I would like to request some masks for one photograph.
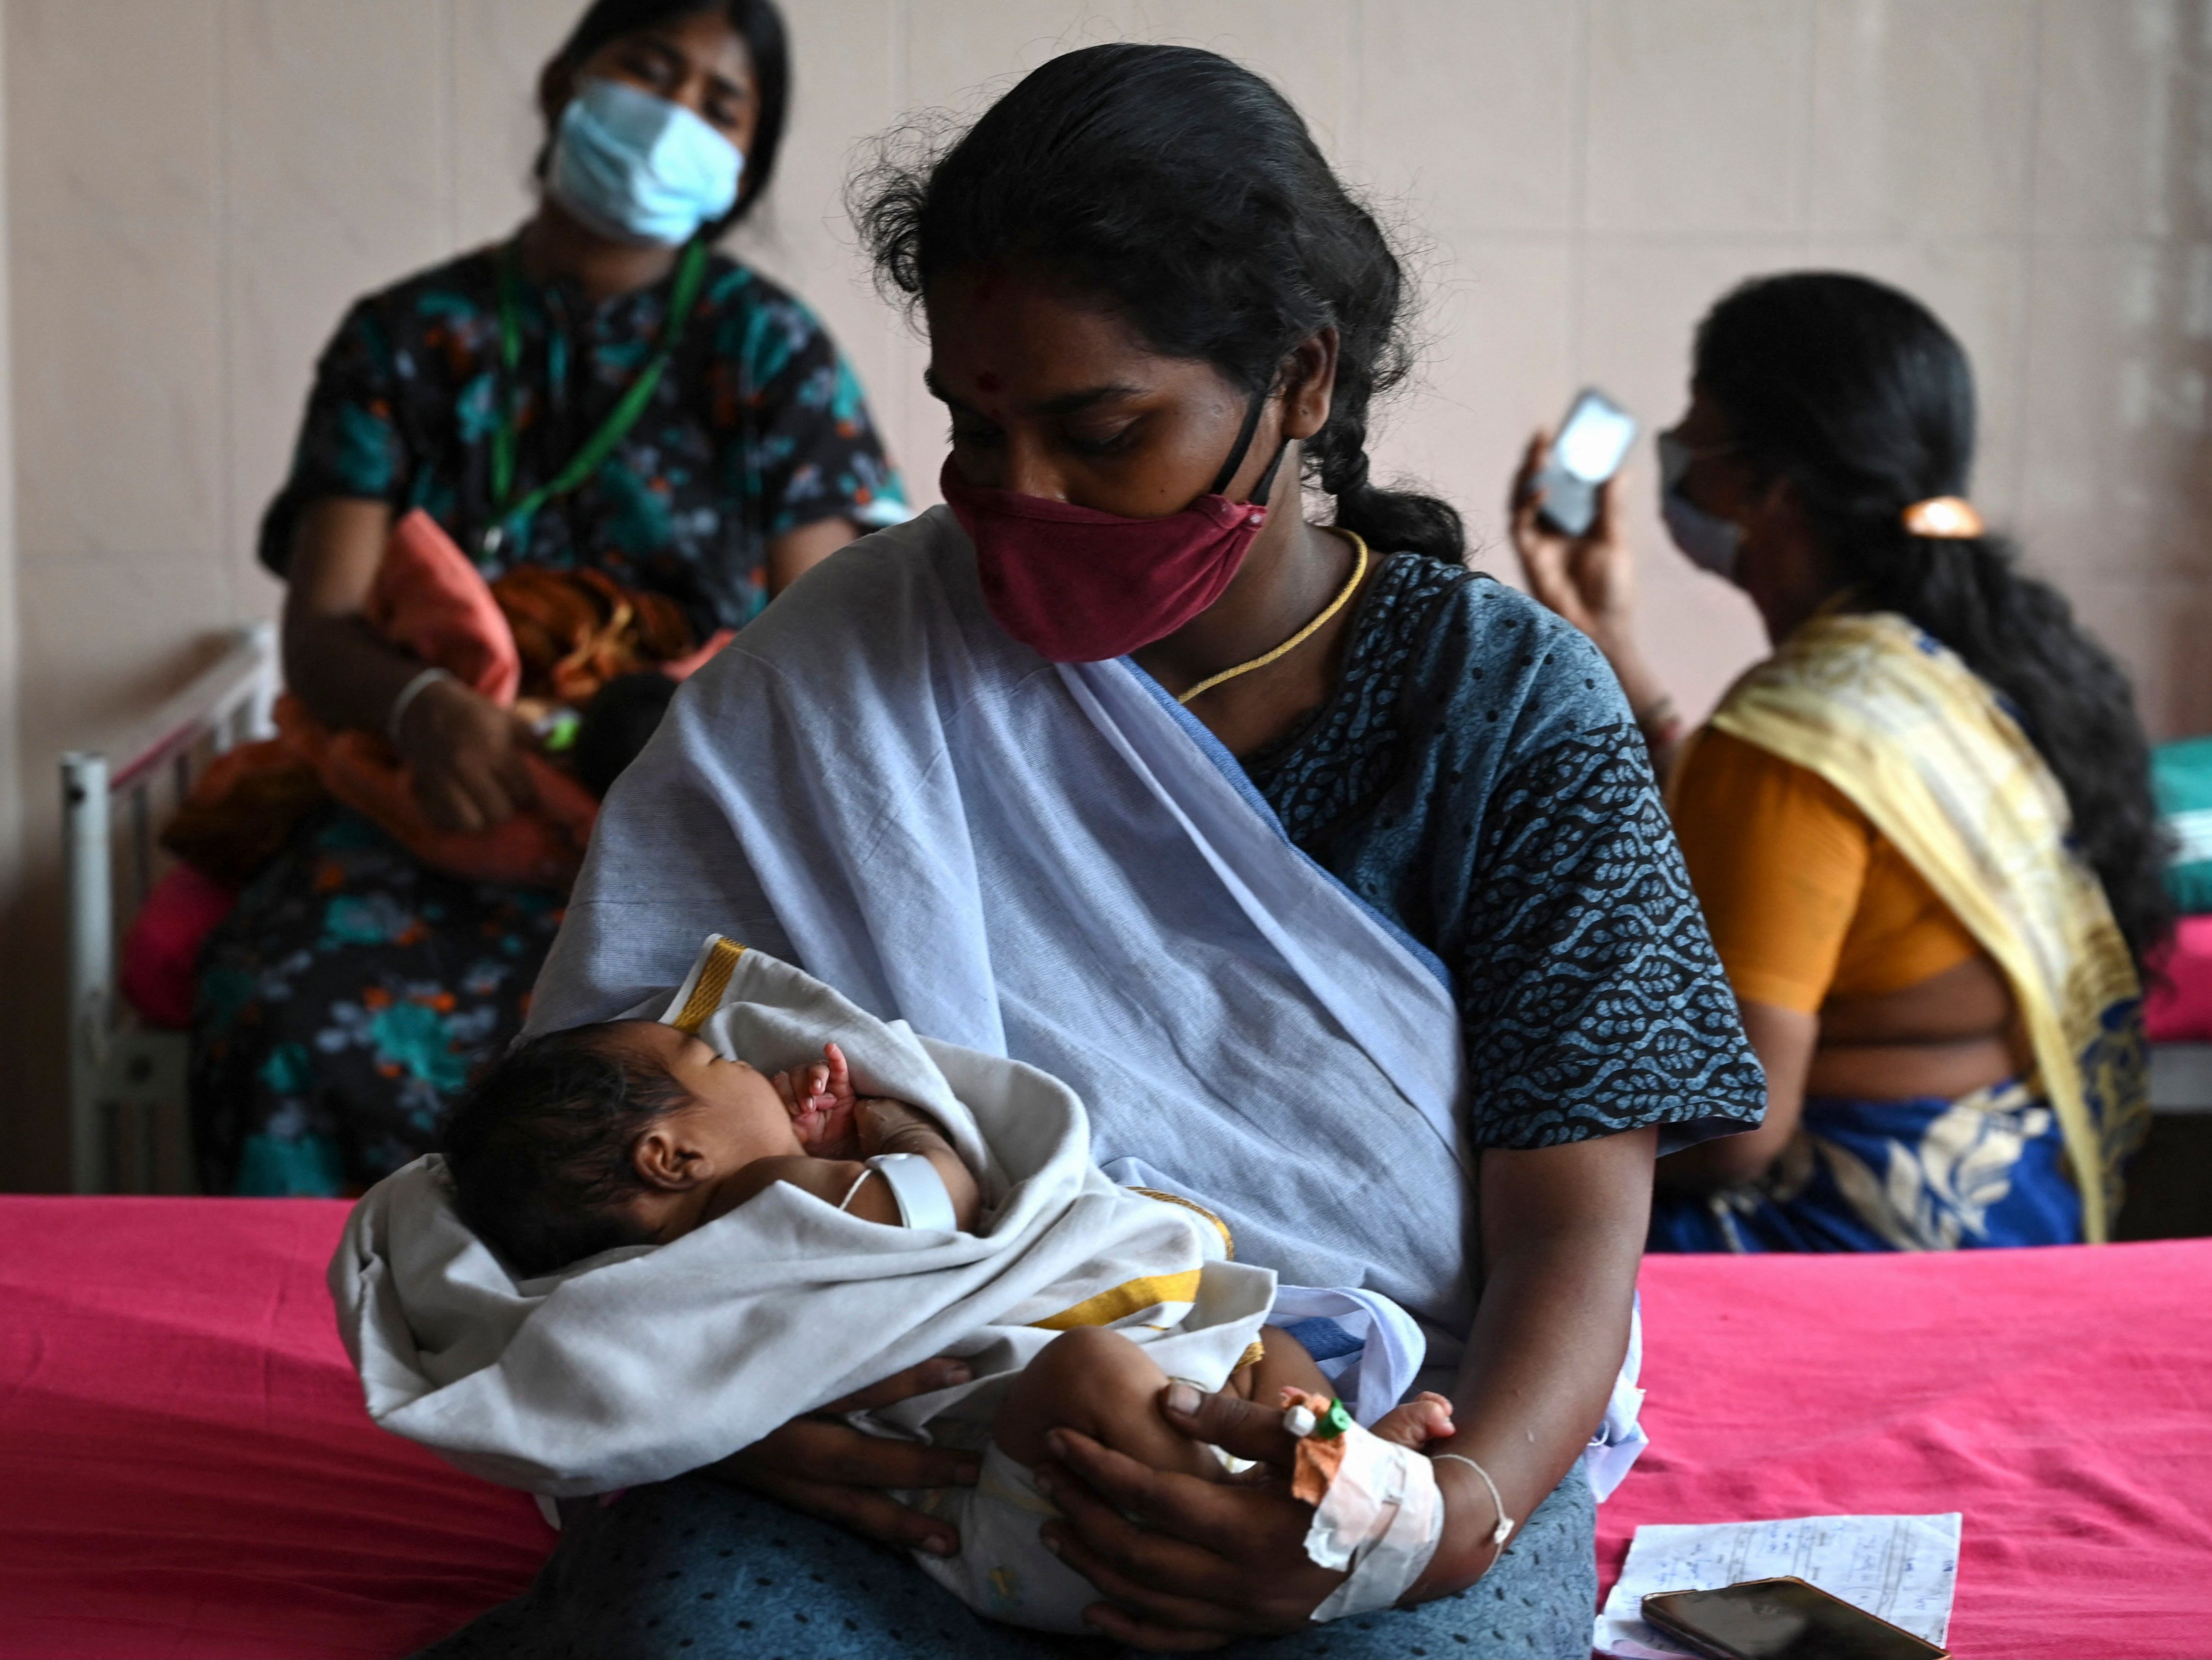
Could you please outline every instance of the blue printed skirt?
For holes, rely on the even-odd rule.
[[[1802,1130],[1761,1180],[1706,1195],[1660,1195],[1656,1203],[1648,1249],[1672,1252],[1869,1251],[2077,1244],[2085,1237],[2081,1196],[2069,1172],[2057,1119],[2048,1102],[2016,1081],[1952,1100],[1932,1097],[1892,1103],[1815,1096],[1806,1102]]]

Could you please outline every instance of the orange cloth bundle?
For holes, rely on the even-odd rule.
[[[391,531],[366,608],[367,621],[381,637],[429,665],[444,668],[494,703],[511,707],[521,688],[522,661],[516,637],[491,588],[450,536],[428,512],[417,507],[400,518]]]
[[[729,638],[724,633],[696,650],[683,612],[665,597],[625,590],[596,572],[557,573],[521,566],[489,585],[435,519],[416,508],[393,527],[365,614],[377,633],[506,708],[524,699],[582,704],[613,677],[656,669],[681,679]],[[434,828],[416,803],[408,770],[382,734],[329,730],[289,693],[276,702],[277,738],[230,751],[205,772],[162,839],[171,851],[210,875],[240,883],[276,851],[305,812],[329,797],[363,814],[426,864],[468,880],[565,890],[577,873],[599,808],[591,793],[550,759],[532,754],[526,761],[538,797],[536,806],[483,832],[455,833]]]

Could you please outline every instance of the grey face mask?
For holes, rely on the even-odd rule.
[[[1705,512],[1684,495],[1680,486],[1691,465],[1700,455],[1717,452],[1695,449],[1683,443],[1668,431],[1656,435],[1661,464],[1661,515],[1671,538],[1692,562],[1733,584],[1740,560],[1742,534],[1740,526]]]

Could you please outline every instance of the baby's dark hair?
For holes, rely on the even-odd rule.
[[[617,1246],[649,1242],[622,1207],[646,1190],[630,1156],[639,1134],[691,1099],[664,1068],[621,1037],[620,1023],[610,1022],[560,1031],[532,1041],[496,1061],[457,1103],[442,1130],[441,1142],[461,1220],[525,1277],[546,1273]]]

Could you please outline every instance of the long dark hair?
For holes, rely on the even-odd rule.
[[[1905,615],[1955,652],[2006,701],[2064,790],[2076,844],[2099,877],[2137,963],[2171,929],[2172,908],[2163,881],[2163,846],[2149,782],[2148,748],[2125,673],[2075,621],[2067,601],[2051,585],[2020,573],[2014,548],[1996,536],[1942,540],[1912,535],[1901,517],[1907,506],[1934,496],[1967,494],[1976,432],[1972,372],[1960,344],[1927,309],[1903,293],[1860,276],[1799,272],[1750,281],[1722,299],[1698,328],[1693,381],[1724,414],[1739,451],[1762,477],[1785,476],[1796,488],[1820,545],[1859,603]]]
[[[1295,110],[1268,82],[1218,54],[1190,47],[1114,43],[1073,51],[1041,65],[994,105],[940,160],[884,160],[856,179],[850,205],[886,293],[912,304],[942,272],[999,257],[1032,264],[1122,314],[1158,353],[1209,362],[1249,394],[1272,390],[1291,351],[1333,324],[1340,340],[1334,400],[1327,425],[1304,445],[1304,469],[1336,501],[1336,520],[1382,550],[1413,550],[1456,561],[1465,552],[1460,515],[1437,499],[1380,488],[1370,481],[1366,445],[1370,403],[1404,379],[1410,364],[1401,316],[1407,280],[1383,230],[1334,175]]]
[[[570,75],[608,43],[677,19],[706,12],[720,12],[746,46],[755,81],[759,114],[752,144],[745,154],[738,195],[730,212],[707,230],[710,239],[719,237],[742,220],[770,181],[786,124],[790,90],[789,57],[785,22],[774,0],[593,0],[549,64],[545,73]],[[542,178],[550,155],[550,135],[538,154],[535,169]]]

